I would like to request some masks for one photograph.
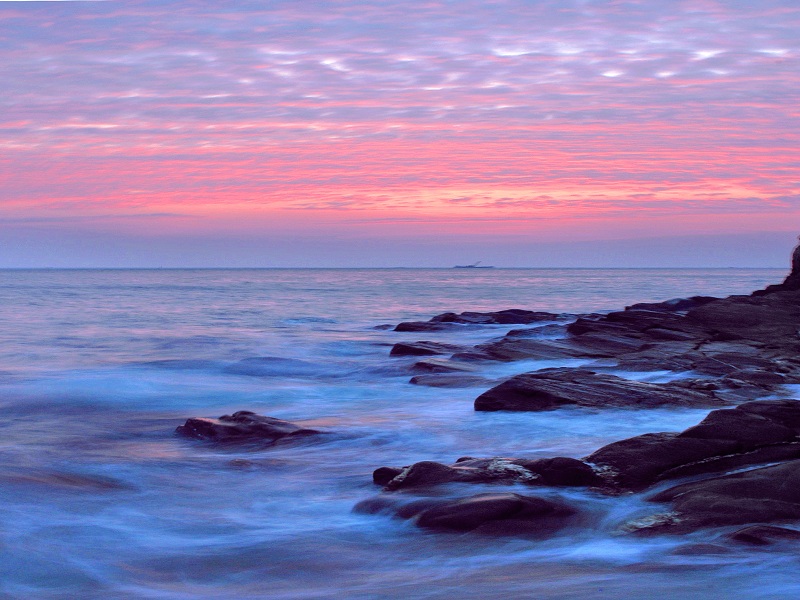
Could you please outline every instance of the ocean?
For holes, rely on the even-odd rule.
[[[4,598],[158,599],[453,598],[786,598],[800,594],[797,556],[791,553],[734,548],[726,554],[691,556],[680,549],[708,539],[709,533],[641,538],[620,533],[622,523],[658,511],[640,494],[609,498],[586,490],[467,485],[444,487],[442,495],[465,495],[497,489],[568,499],[591,516],[589,526],[567,530],[541,541],[426,532],[391,516],[354,513],[353,506],[380,493],[370,478],[374,468],[429,460],[451,463],[460,456],[580,457],[607,443],[645,432],[679,430],[700,421],[706,409],[602,410],[565,409],[542,413],[475,413],[471,404],[484,388],[437,389],[408,384],[413,358],[388,356],[394,342],[425,339],[475,345],[521,326],[466,326],[442,333],[399,333],[380,326],[428,318],[444,311],[523,309],[576,313],[616,310],[632,303],[687,296],[747,293],[784,278],[780,269],[283,269],[159,270],[6,270],[0,271],[0,538],[0,594]],[[238,410],[249,410],[332,432],[324,438],[254,450],[219,446],[176,436],[173,430],[191,416],[215,417]],[[525,361],[480,366],[480,374],[493,380],[546,366],[581,364],[574,361]],[[628,377],[657,381],[674,376],[666,373],[625,373]],[[263,367],[248,369],[242,359],[272,357]]]

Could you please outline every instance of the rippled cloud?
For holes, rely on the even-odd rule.
[[[511,227],[559,227],[564,234],[578,221],[593,219],[605,230],[634,231],[637,220],[662,219],[665,225],[717,231],[792,228],[799,213],[800,6],[794,1],[521,0],[365,2],[331,0],[298,2],[0,3],[3,94],[0,98],[0,217],[8,219],[64,218],[122,214],[197,216],[185,227],[230,228],[236,216],[242,229],[284,222],[286,229],[335,225],[344,232],[366,227],[450,226],[460,220],[465,233],[485,223],[498,232]],[[149,227],[165,227],[163,219],[154,217]]]

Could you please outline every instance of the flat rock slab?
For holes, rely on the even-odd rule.
[[[223,415],[217,419],[200,417],[189,418],[184,425],[177,427],[176,433],[189,437],[223,443],[272,443],[285,438],[295,438],[321,434],[318,430],[304,428],[290,422],[275,418],[261,415],[248,411],[239,411],[229,415]]]
[[[484,393],[475,400],[474,407],[476,411],[540,411],[551,410],[570,405],[597,408],[650,408],[663,406],[697,407],[726,405],[726,401],[719,398],[712,391],[688,389],[682,385],[673,383],[659,384],[644,383],[582,369],[556,368],[517,375]]]
[[[382,501],[378,499],[362,502],[354,508],[358,512],[374,513],[388,511],[401,518],[414,519],[417,525],[428,530],[447,532],[472,532],[491,535],[504,535],[547,536],[570,524],[578,511],[567,505],[536,497],[510,493],[487,493],[453,500],[428,499],[401,505],[391,501]]]

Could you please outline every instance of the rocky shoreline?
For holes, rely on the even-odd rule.
[[[569,526],[590,527],[591,520],[567,499],[557,497],[558,489],[579,487],[607,497],[638,493],[653,504],[652,515],[627,522],[620,532],[635,534],[680,534],[712,527],[719,541],[759,545],[800,541],[800,400],[793,399],[787,384],[800,384],[800,246],[794,252],[791,273],[783,283],[746,295],[723,298],[697,297],[634,305],[607,314],[569,315],[516,309],[485,313],[443,313],[427,321],[400,323],[394,331],[435,333],[459,327],[494,325],[527,325],[472,348],[430,340],[396,342],[390,356],[415,358],[410,383],[435,387],[491,387],[475,398],[475,411],[527,411],[629,409],[643,410],[659,407],[713,408],[701,422],[680,432],[654,432],[610,443],[582,458],[462,457],[449,464],[430,461],[376,468],[372,480],[383,492],[356,505],[356,512],[392,514],[430,530],[542,537]],[[318,435],[317,431],[243,411],[216,419],[191,419],[177,432],[192,437],[227,443],[266,442]],[[583,366],[550,368],[519,374],[493,383],[475,373],[487,364],[550,359],[581,359]],[[516,485],[514,489],[454,498],[442,498],[441,485],[454,484]],[[665,383],[642,383],[613,374],[632,371],[672,373],[675,378]],[[550,488],[546,498],[517,493],[520,485],[528,489]]]

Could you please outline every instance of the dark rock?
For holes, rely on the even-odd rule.
[[[438,315],[425,322],[404,322],[397,325],[394,330],[399,332],[420,331],[441,331],[451,329],[460,325],[521,324],[527,324],[550,321],[561,320],[572,317],[571,315],[559,314],[537,311],[530,311],[519,309],[510,309],[494,312],[469,312],[455,313],[449,312]]]
[[[605,483],[592,467],[577,459],[562,457],[530,460],[522,459],[515,459],[511,462],[539,476],[539,482],[545,485],[556,486],[596,486]]]
[[[800,542],[800,530],[792,529],[781,527],[765,525],[752,525],[736,531],[728,535],[728,538],[734,541],[756,546],[763,546],[770,545],[781,542]]]
[[[798,324],[800,320],[800,291],[784,291],[762,296],[732,296],[719,300],[689,311],[687,318],[707,329],[714,330],[720,336],[736,340],[744,340],[760,342],[772,346],[780,346],[796,348],[798,343]]]
[[[378,485],[382,486],[386,485],[403,471],[403,468],[389,467],[380,467],[373,472],[373,482]]]
[[[747,466],[761,465],[789,460],[800,459],[800,443],[785,443],[760,447],[754,450],[712,457],[673,468],[663,472],[658,476],[657,480],[663,480],[731,471]]]
[[[601,350],[596,350],[577,346],[566,340],[546,340],[517,337],[506,337],[498,341],[481,344],[475,347],[482,355],[491,360],[508,361],[527,359],[552,359],[575,358],[599,358],[613,356],[609,353]],[[462,354],[458,354],[453,357],[462,358]]]
[[[456,324],[444,322],[432,322],[426,321],[424,322],[403,322],[398,324],[394,329],[394,331],[401,332],[431,332],[451,330],[460,326]]]
[[[509,330],[505,337],[524,337],[547,338],[561,338],[565,336],[567,332],[567,326],[562,324],[550,324],[531,328]]]
[[[550,534],[567,525],[570,517],[576,514],[575,510],[568,506],[539,498],[510,493],[498,494],[489,493],[447,502],[420,512],[416,517],[417,526],[435,530],[468,531],[491,534]]]
[[[492,384],[492,380],[487,379],[479,376],[450,373],[445,373],[441,374],[427,374],[414,376],[409,381],[410,384],[440,388],[458,388],[481,387],[485,388]]]
[[[693,296],[688,298],[678,298],[656,303],[639,303],[626,307],[626,310],[640,310],[663,311],[671,312],[680,311],[686,311],[716,300],[719,298],[707,296]]]
[[[390,352],[390,356],[421,356],[447,354],[451,354],[464,349],[460,346],[430,341],[418,341],[416,342],[406,342],[396,343],[392,348]]]
[[[406,489],[410,487],[429,486],[452,482],[489,483],[523,483],[531,485],[568,486],[589,486],[602,484],[602,480],[590,466],[576,459],[563,457],[541,459],[481,458],[463,457],[451,465],[430,461],[422,461],[401,469],[390,467],[382,467],[373,473],[373,480],[380,485],[385,485],[388,490]],[[388,476],[393,474],[392,478],[385,482]]]
[[[670,502],[672,506],[671,516],[637,529],[647,532],[659,532],[676,533],[691,531],[702,527],[794,521],[800,518],[800,459],[782,464],[759,468],[740,473],[680,485],[654,495],[651,500],[657,502]]]
[[[304,428],[286,421],[266,416],[259,415],[249,411],[239,411],[229,415],[223,415],[218,419],[198,417],[188,419],[184,425],[177,427],[176,433],[190,437],[224,443],[273,442],[288,437],[297,438],[321,433],[320,431]]]
[[[793,250],[791,265],[791,272],[781,284],[773,285],[768,286],[765,290],[761,290],[753,293],[753,296],[761,296],[778,292],[800,290],[800,244]]]
[[[735,453],[739,448],[739,443],[733,440],[713,439],[679,438],[677,433],[664,432],[645,434],[606,445],[582,460],[600,467],[617,486],[627,489],[642,489],[654,483],[663,473],[681,466],[701,461],[713,457]]]
[[[475,400],[475,410],[482,411],[510,410],[515,411],[537,411],[550,410],[567,405],[572,405],[597,408],[610,407],[650,408],[658,406],[710,406],[727,404],[715,396],[714,392],[691,390],[670,383],[662,384],[644,383],[582,369],[556,368],[518,375],[487,391]]]
[[[450,312],[441,314],[432,318],[430,322],[462,323],[463,324],[527,324],[548,321],[560,320],[569,317],[567,315],[538,311],[531,311],[520,309],[509,309],[505,310],[492,312],[463,312],[459,314]]]
[[[758,400],[749,402],[736,407],[737,410],[764,417],[775,423],[779,424],[794,430],[796,433],[800,433],[800,401],[796,400],[781,399],[779,400]]]
[[[795,431],[760,415],[741,410],[715,410],[709,413],[698,425],[691,427],[679,434],[679,438],[692,438],[712,440],[733,440],[739,444],[739,450],[749,450],[759,446],[791,441],[797,436]]]

